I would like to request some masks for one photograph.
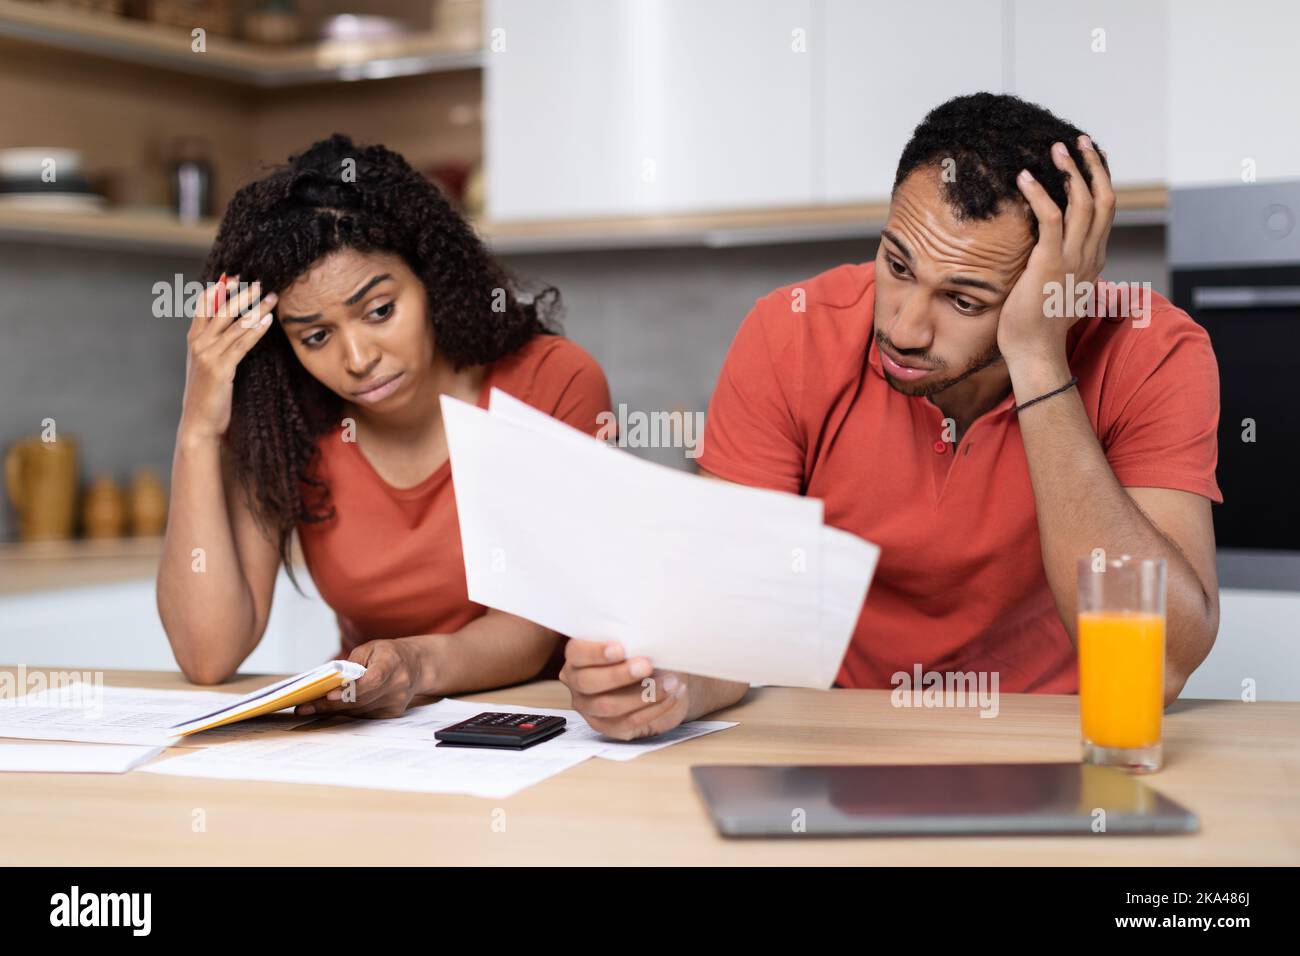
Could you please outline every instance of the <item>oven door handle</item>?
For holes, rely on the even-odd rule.
[[[1300,286],[1199,286],[1192,289],[1192,305],[1198,309],[1247,309],[1300,307]]]

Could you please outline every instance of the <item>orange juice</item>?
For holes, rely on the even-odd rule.
[[[1079,687],[1082,730],[1083,736],[1097,746],[1110,748],[1144,748],[1160,743],[1165,659],[1165,622],[1164,615],[1140,612],[1107,611],[1079,613],[1078,618]]]

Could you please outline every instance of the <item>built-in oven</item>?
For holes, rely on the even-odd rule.
[[[1225,501],[1214,509],[1221,586],[1300,590],[1300,361],[1300,183],[1267,183],[1171,190],[1168,247],[1174,300],[1208,331],[1219,365],[1221,397],[1217,478]]]

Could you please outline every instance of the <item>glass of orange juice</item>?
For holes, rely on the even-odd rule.
[[[1078,559],[1077,637],[1083,762],[1143,773],[1158,771],[1162,764],[1161,726],[1164,694],[1166,562],[1162,559],[1135,559],[1127,555],[1114,559],[1098,556]]]

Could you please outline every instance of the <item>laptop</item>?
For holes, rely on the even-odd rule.
[[[781,766],[712,765],[691,767],[692,778],[709,809],[716,828],[723,836],[873,836],[1053,834],[1062,835],[1191,833],[1199,829],[1196,815],[1122,770],[1076,763],[897,765],[815,765]]]

